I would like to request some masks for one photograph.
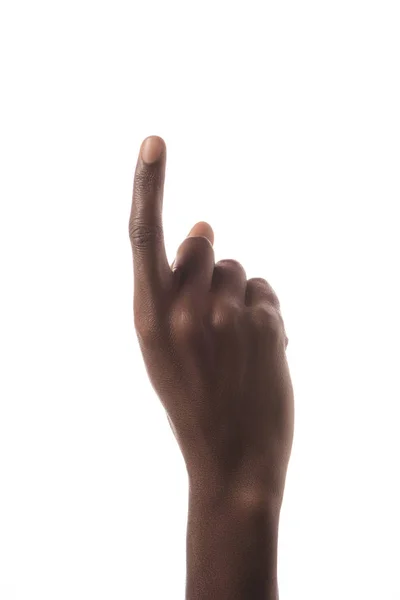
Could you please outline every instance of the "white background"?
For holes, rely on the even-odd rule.
[[[216,258],[240,259],[250,276],[266,277],[279,294],[290,340],[288,354],[296,395],[296,432],[281,519],[279,573],[281,600],[400,599],[399,434],[399,304],[398,227],[400,136],[400,54],[398,1],[176,2],[2,1],[0,15],[1,94],[0,333],[0,596],[2,600],[122,600],[184,597],[187,473],[162,409],[147,380],[134,334],[132,314],[132,270],[128,228],[133,172],[141,140],[152,133],[163,136],[168,145],[165,227],[169,258],[197,219],[210,221],[216,233]]]

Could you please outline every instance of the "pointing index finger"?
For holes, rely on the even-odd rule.
[[[150,136],[143,141],[135,172],[131,214],[129,224],[129,231],[133,254],[134,263],[135,289],[156,291],[161,289],[171,274],[166,255],[162,222],[162,207],[166,158],[166,148],[164,140],[158,136]]]

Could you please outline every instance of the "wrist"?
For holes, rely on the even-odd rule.
[[[269,474],[266,469],[248,469],[236,473],[227,475],[219,470],[189,471],[189,497],[192,503],[196,503],[205,510],[214,510],[218,508],[230,506],[233,510],[245,513],[249,511],[261,511],[270,515],[270,519],[278,522],[282,502],[284,483]]]
[[[278,596],[277,573],[277,552],[279,512],[261,487],[230,487],[226,489],[222,486],[205,487],[199,485],[198,480],[192,480],[189,493],[189,513],[187,537],[188,576],[187,583],[187,600],[202,600],[211,596],[223,600],[244,600],[250,598],[265,600],[276,600]]]

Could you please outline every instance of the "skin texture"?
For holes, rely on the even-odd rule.
[[[187,569],[186,600],[216,599],[221,600],[278,599],[277,572],[277,547],[279,516],[293,437],[294,413],[293,392],[286,356],[287,339],[277,296],[271,286],[262,278],[247,280],[244,267],[233,259],[215,262],[213,247],[214,235],[210,225],[203,222],[196,224],[179,247],[173,265],[168,264],[165,250],[162,223],[162,208],[167,146],[161,138],[153,136],[143,141],[136,168],[129,229],[134,261],[134,319],[136,331],[150,380],[166,411],[169,422],[184,457],[189,479],[189,512],[187,536]]]

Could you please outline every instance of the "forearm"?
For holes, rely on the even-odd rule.
[[[187,571],[186,600],[278,600],[277,571],[277,547],[279,512],[271,508],[268,501],[259,490],[243,490],[235,494],[228,493],[226,498],[223,492],[218,497],[205,488],[199,491],[190,488],[187,539]]]

